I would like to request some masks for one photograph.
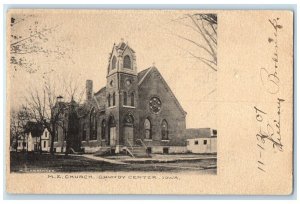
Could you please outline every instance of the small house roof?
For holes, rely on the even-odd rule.
[[[29,121],[25,126],[25,131],[23,132],[27,133],[31,133],[32,137],[38,137],[42,135],[44,130],[44,128],[42,124],[40,123],[35,122],[31,121]]]
[[[191,129],[186,129],[185,132],[186,139],[190,139],[203,138],[207,138],[216,137],[216,135],[212,135],[211,128],[189,128]]]

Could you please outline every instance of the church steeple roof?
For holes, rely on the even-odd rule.
[[[123,51],[127,48],[130,49],[134,54],[135,52],[128,44],[128,42],[125,43],[123,38],[121,38],[121,41],[116,45],[116,49],[119,50],[119,49]]]

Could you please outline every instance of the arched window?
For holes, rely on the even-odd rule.
[[[144,123],[145,137],[145,139],[152,139],[151,130],[151,123],[149,119],[146,119]]]
[[[96,140],[97,138],[97,123],[96,112],[94,108],[91,110],[90,117],[90,139],[92,140]]]
[[[124,92],[123,95],[124,95],[124,99],[123,104],[126,105],[127,105],[127,92]]]
[[[115,69],[116,67],[117,60],[115,56],[113,56],[112,61],[112,69]]]
[[[132,68],[131,61],[130,57],[127,55],[124,57],[123,63],[123,67],[126,68],[131,69]]]
[[[131,106],[134,106],[134,93],[132,91],[131,96]]]
[[[115,98],[115,93],[113,93],[113,106],[115,106],[116,99]]]
[[[86,124],[84,123],[83,122],[82,129],[82,141],[86,141],[86,132],[87,132],[86,128]]]
[[[105,139],[106,123],[105,119],[104,121],[103,119],[101,126],[101,139]]]
[[[162,140],[168,140],[168,124],[166,120],[163,120],[161,126],[161,130]]]
[[[107,101],[108,99],[108,107],[112,106],[111,105],[111,97],[109,93],[108,97]]]

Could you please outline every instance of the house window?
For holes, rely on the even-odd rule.
[[[124,102],[123,100],[124,105],[127,105],[127,92],[124,92]]]
[[[45,138],[47,138],[48,134],[47,130],[46,132],[45,130]]]
[[[145,139],[152,139],[151,130],[151,123],[149,119],[146,119],[144,123],[145,135]]]
[[[112,61],[112,69],[115,69],[116,67],[117,60],[115,56],[113,56]]]
[[[163,150],[163,154],[168,154],[169,152],[169,148],[168,147],[164,147]]]
[[[116,99],[115,98],[115,93],[113,93],[113,106],[115,106]]]
[[[129,56],[127,55],[124,57],[123,66],[125,68],[131,69],[132,68],[131,64],[131,60]]]
[[[213,132],[213,136],[217,136],[217,130],[215,129],[211,132]]]
[[[107,121],[103,120],[101,126],[101,138],[104,139],[105,139],[105,134],[106,126],[106,122]]]
[[[207,140],[203,140],[203,144],[206,145],[207,144]]]
[[[43,144],[45,145],[43,145],[45,149],[46,147],[46,142],[45,140]]]
[[[97,138],[97,125],[96,112],[94,108],[91,110],[90,117],[90,139],[92,140],[96,140]]]
[[[131,93],[131,106],[134,106],[134,93]]]
[[[194,143],[196,145],[198,145],[198,140],[195,140]]]
[[[161,126],[161,130],[162,140],[168,140],[168,124],[166,120],[163,120]]]
[[[86,128],[86,124],[83,124],[82,129],[82,141],[86,141],[86,132],[87,132]]]

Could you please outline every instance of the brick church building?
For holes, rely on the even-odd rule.
[[[122,41],[118,44],[114,44],[107,68],[107,85],[94,93],[93,81],[89,80],[86,81],[86,99],[84,104],[76,105],[77,123],[76,132],[70,135],[58,125],[57,130],[57,137],[55,138],[54,147],[57,152],[64,151],[65,133],[71,141],[71,147],[76,151],[80,149],[88,153],[103,151],[108,150],[118,153],[128,150],[132,152],[138,151],[142,151],[150,153],[177,153],[186,151],[185,137],[186,123],[186,113],[157,68],[153,66],[140,72],[137,71],[136,56],[134,50]]]

